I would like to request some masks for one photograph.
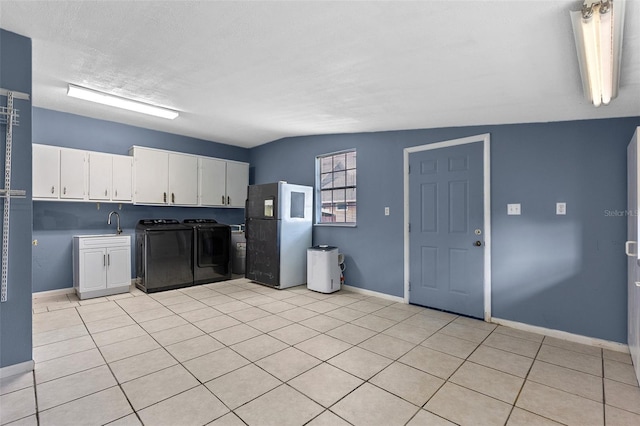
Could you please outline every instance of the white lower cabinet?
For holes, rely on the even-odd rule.
[[[78,296],[82,300],[87,298],[104,296],[128,292],[131,280],[130,235],[83,235],[73,237],[73,270],[74,288]]]

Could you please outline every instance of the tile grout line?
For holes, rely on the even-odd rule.
[[[125,311],[138,326],[152,339],[171,357],[176,361],[177,365],[181,366],[184,370],[194,378],[198,384],[168,397],[155,402],[145,407],[140,410],[136,410],[133,406],[128,396],[122,387],[122,385],[113,372],[109,363],[107,363],[117,383],[140,423],[144,426],[144,423],[140,417],[139,411],[143,410],[163,402],[178,395],[185,393],[200,386],[204,386],[216,399],[228,409],[230,408],[214,394],[188,369],[170,352],[166,348],[163,344],[158,341],[154,336],[141,326],[139,322],[134,319],[123,307],[118,304],[119,307]],[[175,366],[174,365],[144,375],[131,380],[129,382],[145,377]],[[155,301],[171,311],[174,315],[178,315],[160,301],[150,297]],[[212,420],[214,421],[228,413],[226,413]],[[184,295],[196,300],[190,296],[183,293]],[[193,325],[190,321],[186,321],[190,324]],[[144,354],[151,351],[143,352]],[[134,357],[141,354],[133,355]],[[181,342],[173,342],[177,344]]]
[[[430,336],[436,333],[447,325],[455,320],[455,318],[450,321],[437,330],[428,337],[422,340],[422,342],[415,344],[413,348],[401,355],[397,358],[393,359],[387,357],[383,355],[377,354],[391,360],[391,363],[367,379],[362,381],[362,383],[340,398],[328,407],[325,408],[333,413],[333,414],[346,421],[335,412],[331,411],[331,407],[334,406],[361,387],[368,383],[370,385],[386,393],[388,393],[408,403],[417,408],[416,412],[410,417],[407,423],[411,421],[423,408],[433,395],[437,393],[448,380],[449,379],[444,380],[443,382],[427,401],[421,406],[418,406],[412,402],[407,400],[401,396],[382,388],[374,383],[370,382],[371,379],[375,377],[379,374],[384,371],[392,365],[397,362],[407,366],[411,368],[416,368],[403,363],[399,359],[407,353],[419,346],[423,342],[427,340]],[[356,376],[351,373],[329,363],[328,362],[329,360],[334,358],[345,352],[345,350],[322,362],[339,369],[344,372],[353,376],[361,380],[363,380],[357,376]],[[373,338],[378,335],[383,334],[383,330],[356,345],[352,345],[352,347],[359,347],[358,345],[368,340]],[[417,314],[415,313],[404,320],[398,321],[394,325],[389,327],[390,328],[401,323]],[[429,373],[425,372],[423,373],[436,377]],[[347,324],[352,324],[352,322],[347,322]],[[368,350],[364,348],[360,349]],[[369,314],[374,314],[373,312]],[[353,321],[358,320],[354,319]],[[416,370],[423,371],[418,369]],[[348,350],[352,348],[346,349]]]
[[[601,378],[602,388],[602,408],[603,422],[604,426],[608,425],[607,424],[606,415],[606,404],[605,381],[605,367],[604,352],[601,347],[600,351],[601,355],[601,362],[602,374]]]
[[[36,385],[37,387],[35,373],[35,367],[33,371],[32,370],[33,390],[34,394],[35,408],[36,424],[40,426],[40,418],[39,414],[40,412],[38,408],[38,401],[37,390]]]
[[[512,415],[518,401],[522,393],[522,391],[527,382],[530,373],[534,365],[542,347],[544,341],[544,337],[543,340],[539,342],[538,348],[531,364],[527,370],[521,386],[515,398],[508,416],[505,422],[508,422]],[[536,413],[532,413],[539,416],[544,417]]]
[[[86,329],[100,355],[103,359],[108,369],[115,381],[117,386],[129,405],[138,420],[143,424],[137,412],[133,406],[128,396],[125,392],[117,378],[114,373],[111,366],[104,356],[101,349],[95,341],[92,334],[89,330],[84,319],[80,313],[81,312],[77,312],[78,316],[81,318],[82,322]],[[113,302],[121,309],[123,308],[115,301]],[[110,421],[109,423],[119,420],[121,418]],[[120,418],[127,417],[127,416],[131,414],[128,414]],[[123,310],[128,316],[128,312]],[[107,389],[102,390],[94,393],[100,392]],[[87,394],[82,397],[88,396]]]
[[[363,341],[356,344],[340,339],[337,339],[348,344],[350,347],[334,355],[326,360],[320,360],[320,364],[317,365],[300,373],[296,376],[290,378],[285,382],[284,382],[276,377],[281,383],[280,385],[276,386],[276,388],[283,384],[287,384],[289,388],[295,389],[288,382],[312,369],[323,364],[327,364],[344,372],[358,378],[358,379],[362,380],[357,376],[339,367],[333,365],[329,363],[330,360],[351,349],[352,348],[356,347],[371,353],[382,356],[365,348],[358,346],[368,340],[382,334],[383,335],[396,338],[395,336],[388,334],[383,333],[393,327],[403,324],[408,320],[413,317],[420,314],[419,312],[415,312],[411,311],[411,315],[401,320],[396,319],[390,320],[396,323],[379,331],[370,329],[354,323],[354,322],[366,316],[372,315],[381,318],[389,320],[391,319],[383,316],[376,315],[377,312],[386,308],[392,308],[394,305],[380,305],[380,308],[370,312],[362,311],[355,309],[357,311],[364,315],[362,315],[357,318],[353,318],[338,326],[322,331],[317,330],[307,326],[301,323],[302,321],[323,315],[337,320],[344,321],[326,314],[341,308],[347,308],[352,305],[361,301],[366,301],[366,299],[359,299],[353,298],[353,302],[346,305],[335,305],[336,307],[328,311],[322,312],[312,311],[315,315],[312,317],[299,320],[283,326],[281,326],[267,332],[258,329],[247,323],[256,320],[246,321],[242,321],[234,318],[239,321],[238,325],[243,324],[255,329],[260,333],[257,337],[261,335],[266,335],[279,341],[284,343],[286,347],[280,350],[273,353],[260,358],[255,361],[247,360],[250,363],[246,365],[253,365],[259,368],[267,374],[271,375],[270,373],[258,365],[256,363],[265,358],[274,355],[283,351],[287,349],[292,348],[296,349],[295,345],[291,345],[281,340],[276,337],[270,335],[269,333],[276,331],[294,324],[302,326],[310,329],[318,333],[317,335],[303,340],[295,343],[296,345],[320,335],[325,335],[329,337],[336,338],[326,333],[328,333],[335,329],[348,324],[353,326],[362,327],[375,333],[371,336]],[[500,327],[496,327],[479,343],[473,342],[476,346],[471,353],[464,358],[462,363],[455,369],[443,383],[431,396],[416,412],[408,421],[409,422],[419,413],[433,396],[438,393],[441,388],[445,384],[450,381],[450,379],[466,362],[475,363],[469,359],[487,339],[495,333],[507,336],[507,337],[517,339],[522,339],[522,337],[512,336],[508,334],[504,334],[497,331]],[[397,362],[404,365],[408,365],[398,360],[404,355],[402,355],[396,359],[390,359],[391,363],[379,371],[359,385],[330,406],[325,408],[322,404],[319,404],[323,409],[319,414],[312,419],[307,422],[307,423],[312,421],[319,416],[321,416],[324,412],[328,411],[334,414],[329,408],[334,405],[356,390],[360,388],[364,383],[369,383],[373,386],[381,390],[397,397],[415,406],[414,404],[388,390],[387,390],[376,385],[368,381],[374,377],[387,369],[392,365]],[[521,395],[524,385],[530,380],[529,377],[531,370],[532,372],[533,365],[538,359],[539,354],[542,348],[544,343],[544,338],[543,341],[539,343],[538,348],[531,364],[529,367],[525,376],[523,379],[523,383],[513,404],[511,404],[511,409],[507,418],[507,421],[511,416],[515,408],[517,402]],[[418,347],[421,347],[423,343],[434,335],[440,332],[448,325],[455,322],[460,317],[458,316],[434,331],[426,337],[416,344],[412,341],[407,341],[414,346],[410,351]],[[189,320],[187,320],[181,315],[190,311],[186,311],[179,313],[176,312],[171,309],[170,306],[164,305],[161,301],[151,298],[155,301],[161,305],[165,308],[172,312],[172,315],[175,315],[187,321],[188,324],[192,325],[202,332],[206,335],[212,338],[217,341],[210,333],[206,333],[205,331],[201,329]],[[247,305],[251,305],[246,308],[226,313],[222,312],[221,315],[233,318],[232,313],[239,312],[253,308],[260,309],[266,312],[271,316],[280,316],[279,314],[287,311],[281,311],[276,313],[264,310],[259,307],[263,304],[257,305],[249,304]],[[161,344],[145,329],[141,326],[139,322],[132,318],[128,311],[122,309],[129,317],[133,319],[134,323],[143,329],[145,333],[151,337],[155,342],[159,344],[161,348],[168,352],[165,346]],[[237,344],[244,342],[252,338],[248,338],[239,342],[236,342],[231,345],[227,345],[221,342],[224,348],[228,348],[239,356],[243,358],[245,357],[234,350],[231,346]],[[601,349],[600,353],[602,368],[602,376],[603,395],[604,393],[604,356]],[[243,300],[253,297],[246,297],[242,299],[237,299],[232,296],[234,292],[229,293],[220,293],[220,295],[226,296],[232,298],[237,302],[243,302]],[[552,347],[566,350],[586,355],[592,355],[587,353],[583,353],[579,351],[574,351],[574,350],[565,348],[560,346],[550,345]],[[247,401],[238,407],[236,409],[241,407],[256,399],[273,390],[272,388],[266,392],[251,399],[252,400]],[[317,302],[321,302],[332,303],[326,297],[321,299],[316,299],[316,302],[312,302],[308,304],[313,304]],[[496,347],[485,345],[497,350],[505,351],[507,353],[518,355],[519,354]],[[180,292],[184,295],[189,297],[194,301],[200,302],[200,300],[195,297],[185,293]],[[133,298],[127,298],[123,299],[113,300],[113,302],[121,308],[122,308],[118,303],[118,301],[123,300],[129,300]],[[304,309],[305,305],[295,305],[295,306],[287,310],[291,310],[299,308]],[[261,293],[257,292],[255,297],[262,296],[269,297],[268,293]],[[169,352],[171,356],[178,364],[184,367],[183,362],[179,361]],[[231,410],[227,405],[223,403],[226,408],[232,413],[237,416],[235,413],[235,410]],[[178,342],[174,342],[173,344],[176,344],[193,339],[193,337],[188,339],[182,340]],[[459,324],[459,325],[473,328],[477,328],[463,323]],[[106,360],[99,347],[96,344],[96,347],[100,352],[106,363]],[[286,298],[284,299],[277,299],[273,299],[280,302],[286,302]],[[431,349],[448,355],[451,355],[447,353],[437,349]],[[450,337],[460,339],[460,338],[454,335],[445,334]],[[204,304],[209,308],[216,310],[214,306]],[[86,324],[83,319],[81,315],[79,315],[82,321],[85,328],[86,328]],[[239,369],[234,370],[226,373],[219,377],[226,375],[238,370]],[[568,368],[563,366],[552,363],[550,365],[555,365],[562,368]],[[316,401],[305,394],[300,392],[304,396],[314,401]],[[488,395],[485,395],[489,397],[498,401],[505,402],[503,401],[492,397]],[[109,366],[111,373],[115,376],[108,362],[106,365]],[[178,395],[192,389],[194,389],[190,388],[177,394]],[[605,402],[603,397],[602,405],[604,411]],[[152,406],[166,400],[166,399],[155,403],[150,406]],[[305,294],[301,292],[296,294],[298,295],[303,296]],[[477,392],[472,389],[462,386],[463,388],[468,389],[472,391]],[[201,382],[196,378],[199,384],[206,385],[202,382]],[[39,412],[36,407],[36,416],[38,416]],[[250,290],[243,287],[241,291]],[[206,355],[216,351],[212,351],[200,356]],[[314,358],[314,356],[303,351],[306,354]],[[493,370],[500,371],[491,367],[486,367]],[[93,335],[90,333],[90,334],[95,345],[95,340],[93,339]],[[35,377],[34,375],[34,391],[35,389]],[[176,327],[172,327],[164,330],[169,330]],[[78,306],[69,306],[76,308],[77,311]],[[578,372],[585,373],[578,370],[573,370]],[[424,373],[433,376],[433,375],[427,372]],[[213,392],[209,391],[218,399]],[[131,407],[133,408],[130,401],[128,401]],[[502,372],[503,373],[511,375],[510,373]],[[479,329],[484,329],[481,327],[476,327]],[[576,394],[570,392],[568,393],[574,395]],[[194,375],[187,369],[192,376]],[[200,309],[206,309],[204,306]],[[422,328],[417,326],[413,326],[417,328]],[[230,327],[226,327],[222,329],[223,330]],[[190,358],[188,361],[196,358]],[[415,368],[417,367],[409,366],[411,368]],[[189,301],[182,303],[190,303]],[[123,341],[130,340],[131,339],[126,339]],[[220,330],[215,330],[213,333]],[[133,410],[136,414],[137,417],[137,412]],[[177,295],[178,298],[181,295]],[[274,303],[273,301],[268,303]],[[353,307],[348,309],[354,309]],[[261,318],[255,318],[259,320]],[[164,331],[163,329],[158,331]],[[63,339],[64,341],[69,339]],[[405,341],[407,340],[401,339],[399,339]],[[529,340],[528,338],[523,340]],[[572,370],[574,369],[569,368],[568,369]],[[531,411],[525,410],[523,410],[529,412]],[[119,384],[117,380],[115,381]],[[539,415],[541,414],[533,413]],[[130,358],[128,357],[123,359]],[[480,392],[480,394],[484,395]],[[227,414],[225,413],[223,416]]]

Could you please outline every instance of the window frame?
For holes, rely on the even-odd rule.
[[[315,156],[315,186],[314,191],[315,197],[314,216],[314,226],[347,227],[357,227],[357,212],[356,215],[356,221],[352,222],[321,222],[322,210],[321,165],[322,159],[345,153],[350,153],[352,152],[356,154],[356,164],[355,168],[356,178],[356,184],[347,186],[345,180],[345,186],[338,188],[343,188],[345,189],[352,188],[356,190],[355,204],[356,208],[358,204],[357,197],[357,172],[358,168],[357,161],[357,152],[356,147],[317,155]],[[346,207],[343,211],[348,211],[348,205]]]

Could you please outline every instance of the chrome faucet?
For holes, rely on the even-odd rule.
[[[109,213],[107,225],[111,225],[111,218],[115,213],[117,220],[117,227],[116,232],[118,235],[122,233],[122,229],[120,227],[120,218],[119,213],[115,211],[112,211]]]

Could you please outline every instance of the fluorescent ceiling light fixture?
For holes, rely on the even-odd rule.
[[[586,98],[597,107],[603,104],[607,104],[618,95],[625,4],[623,0],[584,0],[582,11],[570,11],[574,33],[583,88]]]
[[[168,119],[174,119],[178,117],[179,113],[173,110],[113,95],[85,88],[71,84],[68,87],[67,95],[73,97],[106,105],[133,111]]]

